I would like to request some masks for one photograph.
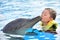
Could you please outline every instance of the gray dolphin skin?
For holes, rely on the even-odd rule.
[[[34,24],[35,24],[41,20],[41,17],[39,16],[36,17],[31,19],[25,19],[23,18],[17,19],[13,21],[12,21],[5,26],[2,30],[4,33],[12,34],[23,35],[26,33],[26,30],[34,26]]]
[[[4,33],[9,34],[20,35],[24,36],[26,34],[26,30],[33,27],[35,24],[41,20],[41,17],[39,16],[36,17],[31,19],[20,18],[12,21],[7,24],[2,30]],[[12,36],[11,39],[11,40],[15,40]],[[16,40],[17,40],[17,39],[16,38]]]

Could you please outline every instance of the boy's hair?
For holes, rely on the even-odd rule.
[[[45,8],[46,11],[47,9],[50,13],[50,15],[53,19],[54,21],[56,17],[56,11],[50,8]]]

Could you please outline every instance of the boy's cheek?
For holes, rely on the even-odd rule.
[[[40,21],[44,22],[47,20],[43,19]]]
[[[46,17],[45,19],[40,20],[43,22],[48,22],[49,21]]]

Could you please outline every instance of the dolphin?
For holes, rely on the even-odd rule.
[[[9,34],[20,35],[24,36],[26,34],[26,30],[33,27],[35,24],[41,20],[41,17],[39,16],[36,17],[31,19],[22,18],[16,19],[10,22],[2,29],[3,33]]]

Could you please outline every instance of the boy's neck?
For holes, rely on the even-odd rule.
[[[43,23],[43,26],[46,26],[47,24],[48,23]]]
[[[43,26],[46,26],[48,23],[49,22],[43,22]]]

